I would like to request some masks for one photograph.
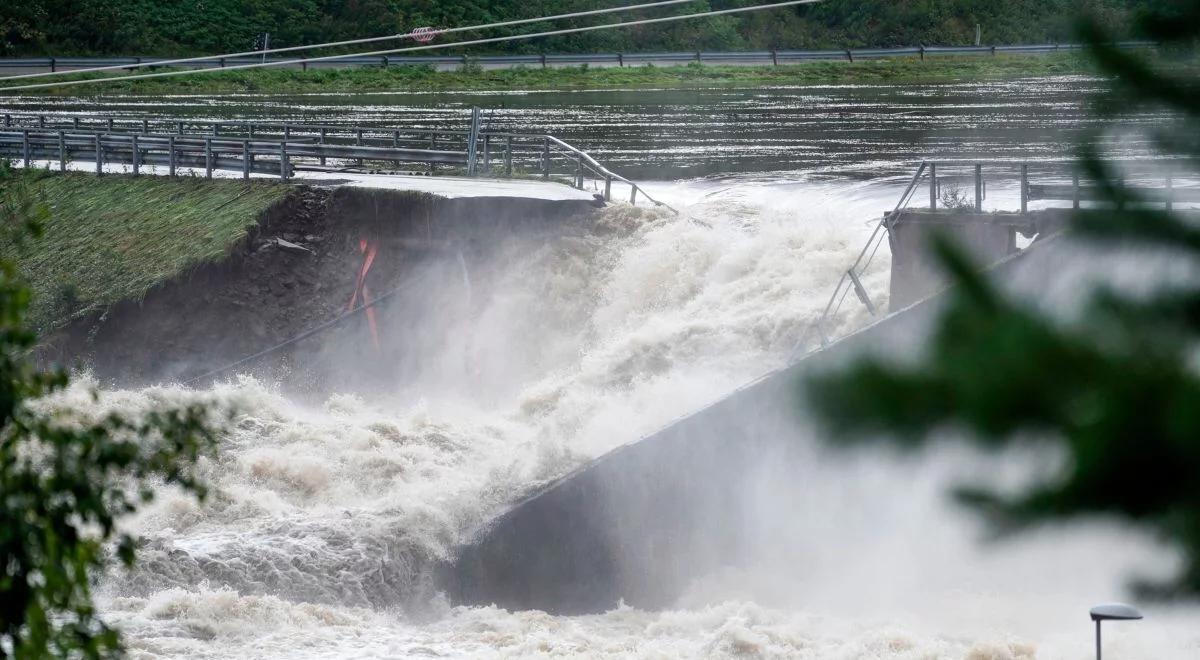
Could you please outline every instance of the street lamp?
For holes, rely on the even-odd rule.
[[[1101,660],[1101,622],[1107,620],[1139,620],[1144,617],[1137,609],[1129,605],[1118,603],[1108,603],[1094,606],[1090,611],[1090,617],[1095,622],[1096,630],[1096,660]]]

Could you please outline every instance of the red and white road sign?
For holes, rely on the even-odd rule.
[[[429,43],[435,38],[439,31],[431,27],[420,27],[415,29],[410,33],[413,39],[421,43]]]

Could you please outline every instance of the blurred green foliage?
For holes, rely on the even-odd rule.
[[[951,427],[966,431],[960,438],[988,449],[1004,448],[1020,438],[1038,437],[1063,450],[1068,459],[1062,471],[1020,493],[1009,494],[975,486],[959,488],[958,497],[987,515],[1003,532],[1080,515],[1105,514],[1132,521],[1184,550],[1184,569],[1169,582],[1134,584],[1141,593],[1163,597],[1200,594],[1200,374],[1195,357],[1200,334],[1200,282],[1171,283],[1147,296],[1106,288],[1093,291],[1078,323],[1050,320],[1028,303],[1005,297],[950,244],[939,244],[939,256],[956,281],[922,363],[904,368],[869,358],[841,372],[813,378],[805,392],[837,437],[918,447],[928,440],[933,429]],[[1080,31],[1099,67],[1111,75],[1111,83],[1093,104],[1107,127],[1114,127],[1123,114],[1152,109],[1165,119],[1148,128],[1161,155],[1194,172],[1200,162],[1200,89],[1197,79],[1159,70],[1136,55],[1107,46],[1110,34],[1094,20],[1084,20]],[[1200,229],[1191,217],[1147,204],[1121,182],[1113,164],[1089,147],[1080,152],[1083,169],[1105,190],[1111,209],[1077,212],[1071,229],[1078,238],[1103,245],[1141,246],[1167,250],[1200,269]],[[1140,34],[1178,50],[1194,50],[1200,33],[1200,0],[1176,0],[1143,14],[1136,24]],[[1099,144],[1094,134],[1081,143]]]
[[[70,383],[65,371],[39,369],[28,356],[37,339],[25,320],[31,291],[9,258],[0,259],[0,658],[109,657],[121,654],[119,635],[98,618],[91,591],[94,582],[115,560],[130,565],[135,559],[136,539],[116,528],[119,521],[152,498],[158,485],[174,485],[203,498],[205,491],[195,472],[197,459],[213,450],[220,421],[206,406],[161,409],[136,417],[113,413],[97,417],[52,401]],[[0,162],[0,230],[23,238],[9,244],[37,239],[48,212],[26,183]]]
[[[634,3],[630,0],[527,0],[523,2],[494,2],[483,0],[26,0],[0,3],[0,55],[186,55],[249,50],[260,32],[271,32],[273,46],[286,46],[400,33],[422,26],[453,27],[557,14]],[[819,4],[771,11],[493,45],[473,52],[569,52],[907,46],[919,44],[973,44],[976,24],[982,25],[984,43],[1063,42],[1071,37],[1069,16],[1082,5],[1109,27],[1121,26],[1132,14],[1170,0],[890,0],[884,2],[829,0]],[[639,12],[637,16],[655,16],[761,4],[767,0],[699,0],[695,3]],[[612,16],[519,26],[488,32],[489,37],[628,19]]]

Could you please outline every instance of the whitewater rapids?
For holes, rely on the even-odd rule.
[[[610,209],[595,233],[513,247],[484,300],[473,294],[470,279],[445,281],[447,331],[403,389],[373,398],[337,393],[317,406],[284,397],[275,384],[239,377],[199,392],[172,386],[105,392],[97,405],[88,396],[86,378],[57,402],[95,415],[114,408],[133,413],[203,399],[240,412],[216,459],[201,466],[215,492],[204,506],[168,489],[128,524],[146,540],[134,571],[114,573],[100,585],[105,617],[122,629],[134,657],[749,657],[842,658],[1088,658],[1091,650],[1084,592],[1103,600],[1121,595],[1122,570],[1144,559],[1169,563],[1171,553],[1128,531],[1101,525],[1074,528],[1067,546],[1086,558],[1074,566],[1059,555],[1046,566],[1039,541],[986,553],[967,518],[946,505],[937,479],[924,482],[881,458],[840,475],[853,484],[842,498],[832,477],[823,509],[832,520],[807,553],[821,574],[773,567],[758,573],[702,576],[672,610],[651,613],[624,607],[600,615],[575,617],[449,606],[431,586],[429,568],[475,529],[521,496],[620,444],[634,440],[782,365],[898,191],[897,182],[721,185],[707,182],[660,187],[681,216]],[[1109,629],[1106,658],[1195,658],[1200,646],[1194,610],[1172,609],[1136,625]],[[912,570],[896,575],[870,563],[872,545],[887,550],[907,536],[927,537],[939,553],[907,557]],[[885,301],[888,259],[881,253],[863,283],[880,305]],[[906,503],[887,510],[896,517],[875,520],[860,509],[882,494]],[[850,299],[834,321],[843,332],[867,320],[863,307]],[[902,499],[895,484],[916,481]]]

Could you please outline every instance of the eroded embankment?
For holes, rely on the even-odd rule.
[[[156,283],[142,295],[99,307],[76,318],[45,339],[42,353],[46,358],[92,370],[101,381],[126,385],[162,381],[185,381],[285,341],[344,314],[351,305],[414,284],[407,281],[431,257],[463,262],[462,254],[484,251],[500,235],[555,226],[589,208],[587,203],[495,198],[445,199],[418,193],[344,188],[326,189],[295,187],[263,209],[254,223],[226,247],[223,258],[206,261]],[[345,359],[345,351],[327,350],[333,342],[375,348],[364,364],[387,364],[380,354],[400,347],[376,340],[364,313],[327,332],[288,346],[264,360],[237,369],[275,378],[285,374],[290,385],[305,387],[328,375],[329,363]],[[133,256],[160,247],[135,235],[122,249]]]

